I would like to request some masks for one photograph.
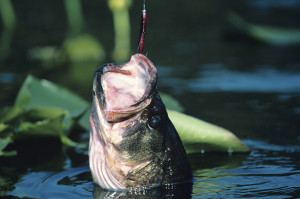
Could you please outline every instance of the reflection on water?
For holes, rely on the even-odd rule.
[[[213,92],[217,90],[222,91],[254,92],[298,92],[300,89],[300,73],[283,72],[272,69],[260,69],[252,73],[231,71],[224,69],[220,69],[216,70],[207,70],[202,73],[198,79],[192,80],[188,82],[188,88],[194,91],[206,91]]]
[[[299,166],[294,164],[297,161],[299,165],[300,160],[297,156],[299,155],[299,151],[286,153],[289,149],[279,148],[280,147],[259,141],[258,142],[254,141],[244,140],[245,143],[249,143],[253,149],[250,155],[241,162],[241,165],[234,168],[229,168],[219,167],[212,169],[211,175],[207,177],[207,180],[203,182],[201,176],[198,181],[194,183],[194,187],[202,190],[201,194],[193,195],[202,198],[218,198],[224,196],[230,196],[236,198],[263,197],[281,198],[298,196],[299,192],[299,179],[300,175]]]
[[[15,79],[15,77],[16,75],[12,73],[0,73],[0,83],[10,83],[14,81]]]
[[[186,183],[182,184],[172,185],[167,185],[162,187],[151,189],[134,189],[124,192],[126,191],[118,191],[120,192],[112,191],[107,191],[97,186],[95,186],[93,194],[94,198],[95,199],[100,199],[121,198],[138,198],[145,199],[166,198],[171,198],[169,199],[178,198],[187,198],[185,199],[191,198],[192,188],[192,183]]]
[[[189,183],[174,185],[169,185],[151,190],[147,189],[133,189],[126,192],[117,192],[104,190],[93,183],[88,166],[67,169],[61,172],[28,172],[14,185],[15,189],[7,194],[14,197],[46,198],[93,198],[97,199],[104,198],[189,198],[223,198],[227,196],[235,198],[263,197],[282,198],[299,196],[300,163],[299,154],[299,146],[295,151],[291,151],[292,146],[286,148],[260,141],[246,140],[242,140],[253,149],[250,154],[235,154],[231,155],[225,154],[191,154],[189,157],[194,175],[194,180],[193,184]]]
[[[173,89],[180,89],[184,91],[201,92],[231,91],[238,92],[265,92],[263,93],[278,92],[283,93],[298,92],[300,89],[300,73],[290,72],[284,72],[270,68],[262,68],[250,73],[250,72],[231,71],[227,69],[221,65],[214,64],[212,65],[204,65],[202,70],[197,74],[197,78],[191,79],[185,79],[175,78],[171,77],[162,79],[159,83],[163,86],[173,87]]]
[[[72,169],[57,173],[53,172],[29,172],[21,178],[20,182],[19,182],[14,185],[15,189],[13,191],[8,193],[8,195],[16,196],[22,198],[22,197],[39,198],[78,198],[80,197],[85,198],[89,198],[93,189],[93,183],[90,175],[90,171],[88,167],[80,167]]]
[[[56,173],[54,172],[29,172],[21,178],[19,182],[14,185],[14,190],[7,193],[7,195],[14,196],[21,198],[25,197],[36,198],[85,198],[105,199],[114,198],[178,198],[190,198],[192,191],[192,183],[172,184],[152,189],[137,188],[126,191],[107,191],[94,184],[91,178],[90,169],[87,167],[79,167],[77,168],[69,169],[65,171]]]

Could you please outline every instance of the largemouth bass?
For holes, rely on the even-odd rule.
[[[182,143],[173,125],[169,119],[164,105],[157,91],[157,72],[155,67],[151,61],[145,56],[141,54],[134,54],[129,62],[122,64],[106,64],[100,67],[95,73],[93,87],[93,100],[92,109],[90,117],[90,125],[91,129],[90,134],[89,161],[90,167],[94,181],[103,188],[111,190],[116,190],[127,189],[137,187],[157,187],[165,184],[176,183],[191,181],[192,177],[191,169]]]

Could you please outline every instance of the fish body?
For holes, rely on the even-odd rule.
[[[129,62],[121,64],[106,64],[100,67],[95,73],[93,87],[93,100],[92,109],[90,117],[90,136],[89,159],[90,167],[94,181],[103,188],[110,190],[117,190],[128,189],[136,187],[157,187],[165,184],[185,182],[192,180],[192,174],[185,150],[176,130],[168,117],[166,109],[157,91],[157,72],[155,67],[151,61],[145,56],[141,54],[134,54]]]

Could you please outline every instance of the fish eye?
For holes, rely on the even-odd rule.
[[[155,117],[151,117],[148,123],[151,128],[153,129],[157,129],[159,126],[161,122],[161,118],[157,116],[153,116]]]

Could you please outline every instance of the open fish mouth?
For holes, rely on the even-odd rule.
[[[145,56],[141,54],[134,54],[129,62],[122,64],[106,64],[99,68],[95,73],[93,89],[104,114],[105,119],[109,122],[119,122],[128,119],[145,108],[151,103],[151,99],[153,92],[156,88],[157,77],[155,65]]]

